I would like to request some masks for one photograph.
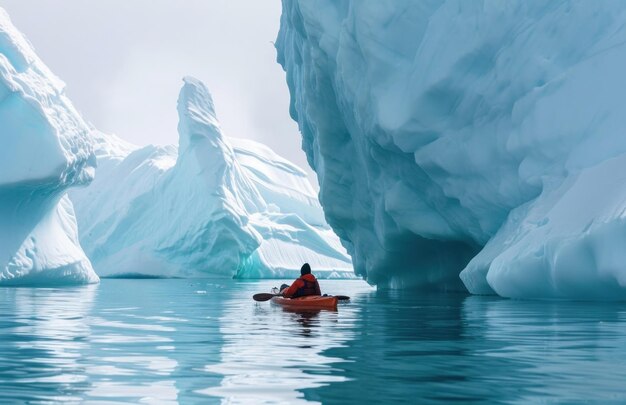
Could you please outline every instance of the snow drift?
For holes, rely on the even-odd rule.
[[[88,184],[93,179],[95,159],[89,137],[89,129],[64,94],[64,84],[54,76],[35,54],[31,46],[12,24],[6,12],[0,8],[0,285],[52,285],[89,283],[99,281],[79,244],[73,208],[65,192],[71,186]]]
[[[186,77],[178,101],[179,125],[179,146],[148,146],[141,148],[129,144],[116,137],[99,133],[95,134],[95,147],[99,166],[96,179],[90,187],[72,192],[71,197],[76,207],[82,242],[100,276],[125,276],[198,277],[212,275],[245,278],[291,277],[298,275],[301,264],[308,261],[320,277],[354,277],[350,260],[339,241],[325,221],[321,207],[304,172],[263,145],[252,141],[228,138],[222,134],[215,112],[212,98],[204,84],[193,78]]]
[[[626,105],[623,101],[626,84],[626,3],[618,1],[590,2],[583,1],[517,2],[445,0],[426,1],[293,1],[285,1],[277,43],[278,59],[286,71],[292,98],[290,112],[299,125],[309,162],[319,176],[321,201],[330,223],[351,253],[356,271],[371,283],[386,286],[417,286],[450,289],[460,288],[459,271],[464,285],[473,293],[495,293],[510,297],[568,297],[609,299],[626,297],[626,176]]]

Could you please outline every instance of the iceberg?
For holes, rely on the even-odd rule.
[[[626,164],[626,104],[622,101],[626,82],[622,73],[626,67],[626,4],[619,1],[593,2],[578,1],[512,2],[441,0],[418,2],[406,0],[315,2],[285,0],[276,46],[291,94],[290,114],[299,125],[308,162],[318,175],[321,202],[329,222],[351,254],[356,272],[378,286],[453,290],[465,287],[472,293],[524,298],[626,299],[626,200],[623,189]]]
[[[0,285],[64,285],[93,283],[99,280],[79,243],[76,221],[72,204],[66,194],[69,187],[89,184],[94,175],[95,159],[89,135],[90,130],[64,93],[64,84],[49,71],[20,32],[13,26],[6,12],[0,7]]]
[[[90,187],[71,191],[71,198],[75,205],[82,243],[99,275],[110,277],[144,276],[159,277],[200,277],[215,276],[245,278],[284,278],[298,275],[301,264],[308,261],[319,278],[354,277],[350,258],[325,220],[323,212],[305,172],[264,145],[253,141],[226,137],[222,132],[210,93],[204,84],[191,77],[185,77],[178,101],[179,125],[179,145],[137,147],[115,136],[94,132],[93,141],[98,163],[98,174]]]

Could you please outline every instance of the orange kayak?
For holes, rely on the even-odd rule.
[[[325,309],[336,310],[338,301],[337,297],[329,296],[307,296],[295,298],[278,297],[278,296],[271,299],[273,303],[277,304],[290,309]]]

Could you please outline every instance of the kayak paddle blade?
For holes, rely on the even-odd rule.
[[[271,298],[275,296],[279,296],[281,294],[262,293],[258,293],[254,295],[253,296],[253,300],[261,302],[270,300]]]

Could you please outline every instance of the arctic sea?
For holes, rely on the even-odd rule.
[[[334,404],[363,403],[545,403],[622,403],[626,401],[626,303],[523,301],[467,295],[427,295],[418,293],[377,291],[360,281],[321,281],[323,292],[353,296],[351,302],[340,306],[337,312],[291,313],[267,302],[255,303],[250,297],[257,292],[265,292],[282,281],[239,282],[232,280],[139,280],[105,279],[98,285],[75,288],[0,288],[0,403],[51,403],[64,402],[109,404],[134,403],[184,404],[227,403],[315,403]]]

